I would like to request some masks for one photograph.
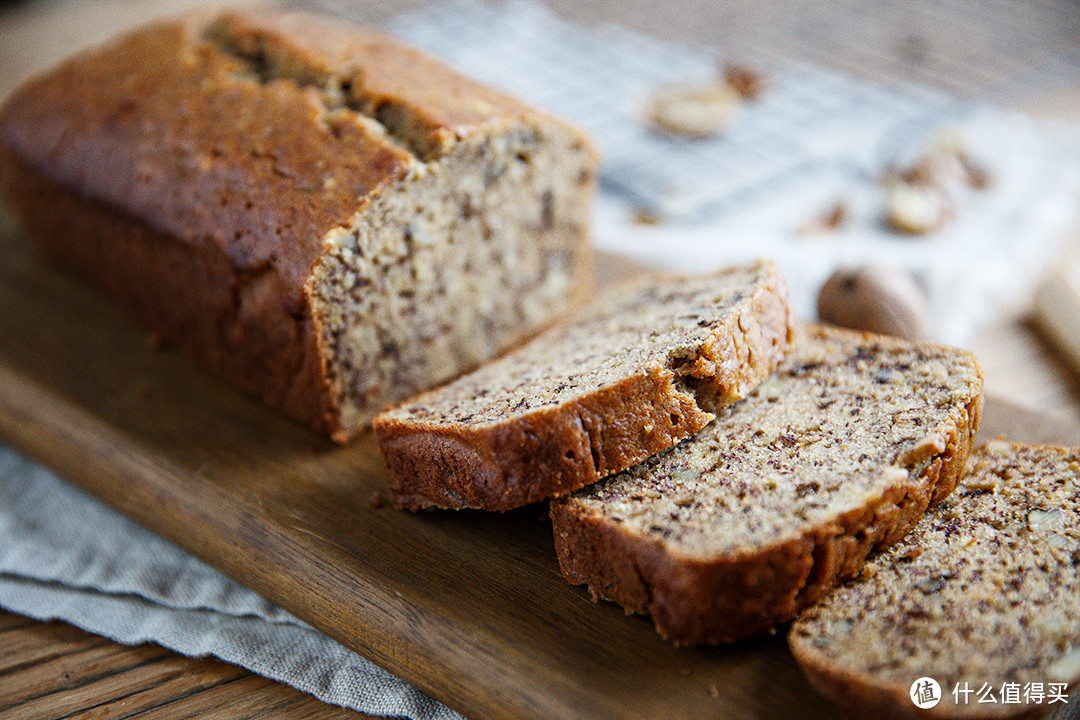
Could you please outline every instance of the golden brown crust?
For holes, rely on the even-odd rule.
[[[268,403],[328,434],[337,428],[325,387],[323,361],[308,312],[298,312],[285,301],[276,275],[239,273],[221,254],[171,240],[121,212],[60,187],[0,150],[0,168],[8,199],[19,209],[24,223],[47,259],[91,282],[100,290],[128,306],[169,345],[185,349],[214,371]],[[116,272],[125,266],[138,272]]]
[[[583,510],[572,503],[552,502],[550,510],[553,524],[556,550],[564,577],[573,584],[586,584],[593,600],[613,600],[629,612],[651,615],[659,633],[680,644],[727,641],[771,625],[776,614],[794,611],[794,595],[812,568],[812,543],[806,539],[795,539],[762,550],[748,561],[738,558],[721,558],[711,563],[672,554],[658,541],[627,530],[600,515]]]
[[[897,541],[917,522],[929,504],[946,496],[955,486],[968,457],[982,411],[981,392],[960,407],[930,435],[946,437],[943,447],[916,466],[916,472],[895,474],[897,479],[859,507],[831,516],[827,522],[768,545],[703,558],[686,555],[657,535],[647,535],[614,519],[600,507],[563,498],[550,503],[557,554],[563,574],[570,583],[587,585],[593,597],[615,601],[631,612],[651,615],[659,633],[679,644],[730,642],[760,632],[796,616],[838,583],[857,574],[871,551]]]
[[[791,642],[789,646],[808,682],[814,690],[840,704],[845,717],[857,718],[870,717],[886,720],[905,720],[962,718],[966,720],[1026,720],[1046,715],[1048,709],[1046,705],[1034,704],[975,704],[975,698],[959,712],[956,705],[945,703],[931,709],[919,709],[913,703],[910,695],[911,685],[919,676],[912,675],[910,682],[879,684],[867,681],[865,674],[855,669],[842,667],[828,661],[826,657],[801,644]],[[952,689],[942,687],[943,694],[950,693]],[[976,687],[982,681],[974,681]]]
[[[339,25],[313,16],[254,10],[216,15],[200,13],[152,25],[78,55],[23,86],[0,108],[0,181],[29,231],[48,256],[133,307],[144,321],[170,341],[193,352],[202,363],[293,416],[342,441],[397,395],[377,403],[365,418],[342,420],[338,399],[329,388],[331,348],[316,312],[310,278],[327,253],[328,236],[350,226],[368,208],[458,141],[549,119],[515,100],[458,75],[434,59],[375,31]],[[524,322],[513,337],[491,338],[488,355],[548,324],[562,303]],[[569,282],[565,295],[577,294],[585,283]],[[567,269],[579,281],[587,267]]]
[[[629,378],[576,401],[496,424],[480,427],[420,427],[397,420],[376,423],[376,431],[395,505],[412,511],[429,506],[507,510],[549,497],[563,495],[637,462],[668,447],[704,426],[713,416],[700,410],[691,398],[674,387],[672,371],[657,368],[647,375]],[[644,434],[642,427],[652,422],[653,431]]]
[[[566,402],[482,424],[434,422],[383,414],[374,423],[393,501],[399,507],[415,510],[428,506],[506,510],[547,498],[561,496],[629,467],[697,432],[713,418],[712,411],[741,397],[776,367],[791,339],[794,323],[781,277],[773,275],[739,304],[738,310],[718,324],[686,362],[673,368],[658,365],[583,393]],[[674,288],[680,281],[667,281]],[[544,335],[533,342],[546,342]]]

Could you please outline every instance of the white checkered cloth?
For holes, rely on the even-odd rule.
[[[562,21],[541,4],[528,0],[489,5],[470,0],[451,0],[398,20],[391,30],[471,75],[579,123],[596,137],[604,158],[595,229],[596,245],[665,268],[699,270],[765,256],[776,260],[787,277],[798,314],[806,320],[816,317],[816,291],[836,267],[875,263],[910,271],[928,293],[933,339],[965,346],[982,325],[1023,300],[1076,224],[1080,198],[1080,131],[1074,127],[1054,126],[970,100],[961,101],[928,88],[895,82],[886,87],[794,61],[764,68],[768,86],[758,101],[747,103],[727,132],[710,140],[678,139],[651,132],[643,120],[643,103],[656,89],[715,77],[719,67],[715,53],[653,41],[615,27],[584,28]],[[942,135],[950,135],[989,172],[992,182],[987,190],[960,189],[951,219],[940,230],[921,237],[899,235],[885,228],[882,174],[927,152]],[[839,201],[846,205],[850,220],[834,233],[811,235],[801,231]],[[632,219],[641,209],[662,219],[658,225],[635,224]]]

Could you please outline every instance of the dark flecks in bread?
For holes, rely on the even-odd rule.
[[[645,459],[701,428],[719,408],[739,398],[772,371],[788,346],[793,323],[783,281],[772,264],[764,262],[702,275],[650,279],[609,294],[575,322],[546,333],[520,349],[440,389],[419,396],[377,418],[375,425],[396,503],[413,509],[427,505],[505,509],[568,492]]]
[[[855,574],[869,551],[897,541],[930,503],[944,497],[954,486],[978,424],[982,382],[977,362],[965,351],[837,330],[812,328],[793,347],[776,372],[741,401],[719,412],[716,420],[693,437],[639,465],[551,504],[555,538],[563,573],[573,583],[586,583],[594,595],[617,601],[631,611],[652,614],[660,632],[681,643],[716,642],[747,636],[790,618],[842,579]]]
[[[880,709],[891,717],[1004,717],[1049,709],[1044,703],[988,704],[971,701],[957,705],[951,689],[964,681],[976,689],[987,682],[999,700],[1004,683],[1029,684],[1063,683],[1072,688],[1080,679],[1080,449],[1022,445],[994,441],[972,453],[970,468],[954,494],[928,513],[907,537],[872,560],[863,578],[840,587],[821,604],[808,610],[792,627],[788,641],[812,683],[836,701],[863,714],[876,715]],[[931,713],[919,712],[907,697],[913,681],[925,675],[933,678],[943,687],[941,702]]]

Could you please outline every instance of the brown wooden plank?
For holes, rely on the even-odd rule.
[[[189,696],[149,710],[138,716],[147,720],[202,720],[206,718],[227,718],[234,720],[360,720],[369,716],[339,707],[324,704],[296,690],[255,675],[249,675],[227,684],[205,689]]]
[[[0,703],[0,708],[12,713],[12,708],[19,708],[19,712],[25,712],[22,706],[42,708],[65,704],[58,698],[75,693],[84,698],[87,693],[80,690],[100,683],[107,678],[137,670],[136,676],[165,658],[176,657],[169,651],[156,645],[143,645],[131,648],[108,642],[93,644],[33,663],[21,666],[12,672],[0,677],[3,693]],[[154,674],[153,669],[145,671],[148,677]],[[71,710],[80,709],[76,704]]]
[[[644,619],[626,617],[613,605],[591,603],[584,592],[561,581],[542,507],[501,514],[427,512],[415,515],[370,507],[368,498],[383,488],[381,465],[370,437],[340,448],[243,397],[170,352],[155,351],[122,311],[39,263],[15,232],[0,237],[0,406],[0,434],[133,517],[473,719],[590,717],[599,718],[750,715],[762,718],[830,717],[833,710],[808,688],[779,637],[762,637],[730,647],[678,650],[658,637]],[[64,698],[75,709],[91,695],[75,693]]]
[[[36,621],[26,617],[0,610],[0,634],[9,630],[18,629],[37,624]]]
[[[71,655],[107,644],[108,640],[85,633],[74,627],[61,623],[37,623],[27,618],[27,624],[13,627],[0,633],[0,681],[5,689],[4,697],[0,697],[0,704],[8,700],[7,685],[3,678],[8,675],[18,672],[28,666],[38,665],[53,659]]]
[[[501,515],[427,512],[416,515],[371,507],[367,499],[385,486],[371,438],[337,448],[193,368],[184,357],[148,348],[144,335],[121,311],[38,262],[16,233],[0,241],[0,434],[125,512],[471,718],[666,717],[673,711],[700,717],[755,711],[761,718],[826,717],[831,710],[809,690],[779,638],[766,637],[730,648],[679,650],[657,636],[648,623],[607,604],[593,604],[582,590],[561,581],[542,507]]]
[[[99,688],[92,685],[79,689],[86,692],[87,698],[79,710],[67,716],[71,720],[88,720],[102,718],[128,718],[145,715],[148,711],[160,711],[170,703],[187,699],[205,690],[229,685],[251,675],[243,669],[223,663],[207,660],[194,660],[170,654],[169,661],[150,666],[158,673],[143,673],[136,670],[124,676],[130,676],[130,682],[120,684],[115,690],[111,688]],[[168,665],[172,673],[157,668]],[[97,684],[105,684],[104,679]]]
[[[0,656],[6,663],[0,674],[0,718],[23,717],[33,712],[47,713],[40,717],[137,718],[156,720],[187,718],[240,720],[247,718],[314,720],[361,720],[369,716],[326,704],[302,692],[218,660],[183,658],[155,645],[124,646],[61,622],[42,623],[0,610]],[[154,679],[160,671],[153,661],[170,658],[181,671],[156,685]],[[112,684],[102,681],[119,674],[127,675],[132,682]],[[78,696],[85,704],[72,714],[68,696]]]

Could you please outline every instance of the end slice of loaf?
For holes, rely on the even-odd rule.
[[[791,618],[845,578],[855,575],[871,550],[895,542],[911,528],[929,504],[951,492],[967,458],[982,408],[982,377],[975,359],[963,350],[812,326],[797,342],[776,372],[742,401],[722,411],[716,421],[689,440],[633,468],[550,504],[556,547],[563,574],[571,583],[586,583],[594,597],[614,600],[630,612],[651,614],[659,633],[680,644],[725,642],[748,636]]]
[[[442,388],[422,395],[377,417],[374,424],[395,504],[412,510],[427,506],[504,510],[567,493],[626,468],[696,432],[713,418],[717,409],[741,397],[775,368],[789,345],[793,323],[784,280],[770,261],[707,274],[650,279],[606,294],[578,321],[547,333],[510,354]]]
[[[0,108],[0,183],[29,233],[49,257],[130,306],[153,329],[247,391],[343,441],[360,431],[385,407],[464,373],[549,326],[588,296],[592,271],[587,229],[598,159],[589,139],[575,128],[454,72],[439,61],[377,32],[310,15],[252,9],[212,15],[200,13],[148,26],[77,56],[23,86]]]
[[[1049,711],[1050,682],[1074,687],[1080,679],[1080,450],[992,442],[973,453],[970,471],[950,498],[926,514],[910,535],[867,565],[867,577],[839,588],[821,604],[807,611],[790,629],[789,645],[813,686],[838,703],[868,717],[1008,717]],[[909,698],[912,684],[921,677],[931,677],[941,685],[939,705],[920,711]],[[991,688],[996,704],[980,703],[975,693],[985,684]],[[1005,684],[1015,684],[1017,702],[1002,702]],[[1020,693],[1035,683],[1043,699],[1034,701]]]

